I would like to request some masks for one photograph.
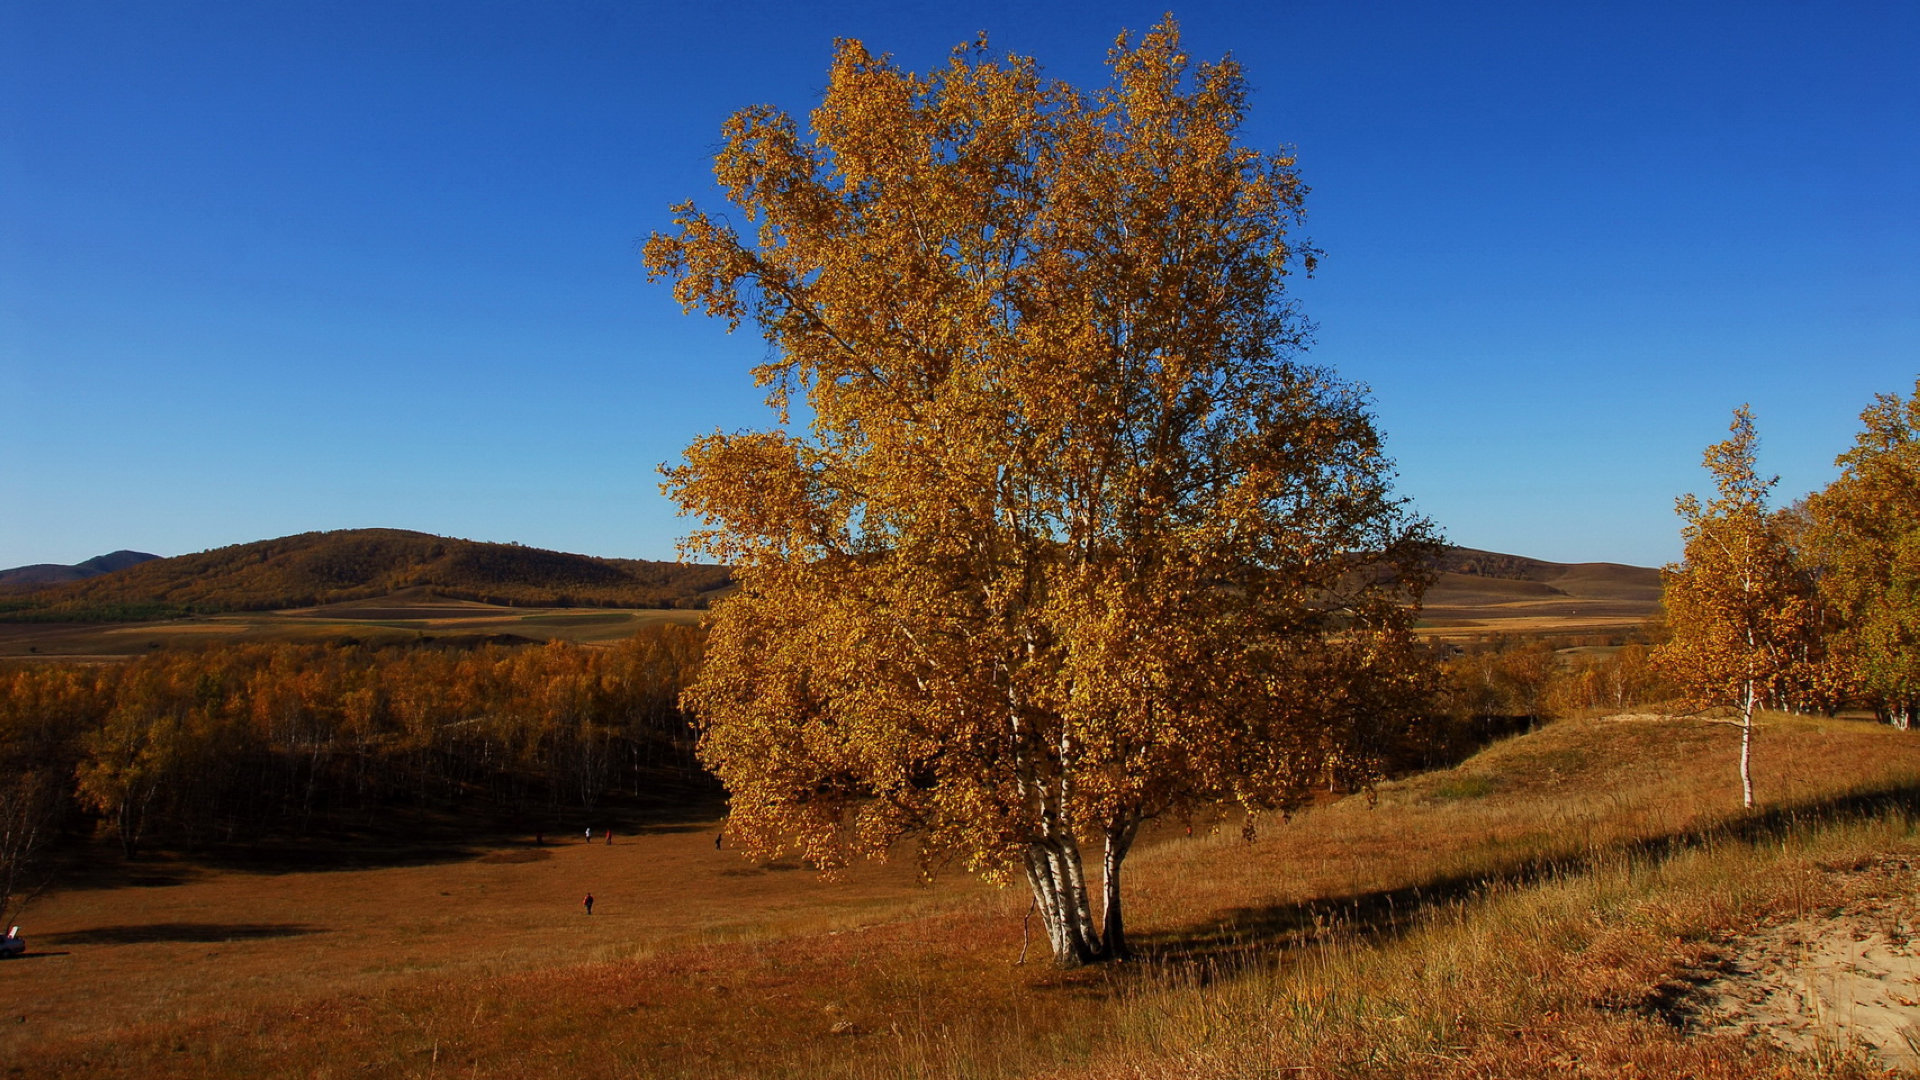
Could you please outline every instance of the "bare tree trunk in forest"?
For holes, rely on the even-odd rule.
[[[49,839],[66,807],[66,794],[63,783],[49,770],[27,768],[0,783],[0,922],[12,914],[18,905],[32,898],[46,882],[45,877],[37,874],[40,850]]]

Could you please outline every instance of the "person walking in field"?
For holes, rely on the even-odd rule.
[[[593,834],[590,826],[585,829],[585,838],[587,843],[591,843]]]
[[[613,833],[610,827],[604,831],[605,841],[606,846],[612,846],[613,842]]]
[[[584,898],[583,903],[584,908],[587,915],[591,916],[594,904],[594,897],[589,891]]]

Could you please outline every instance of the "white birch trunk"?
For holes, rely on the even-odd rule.
[[[1057,838],[1030,844],[1025,859],[1030,884],[1053,950],[1056,966],[1073,967],[1096,959],[1099,954],[1077,845],[1069,840],[1063,845]]]
[[[1740,771],[1743,788],[1743,806],[1749,810],[1755,806],[1750,766],[1755,690],[1753,681],[1748,679],[1745,689],[1742,714],[1742,735]]]

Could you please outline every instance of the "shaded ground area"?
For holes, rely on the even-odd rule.
[[[57,934],[45,939],[49,945],[110,945],[161,942],[214,943],[297,936],[322,932],[322,928],[306,925],[168,922],[143,924],[103,926]]]

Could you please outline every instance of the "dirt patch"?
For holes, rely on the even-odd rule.
[[[1914,939],[1920,932],[1920,875],[1907,860],[1890,858],[1837,872],[1847,878],[1844,902],[1815,914],[1775,924],[1730,944],[1716,973],[1702,979],[1682,1008],[1695,1029],[1769,1041],[1784,1049],[1830,1062],[1849,1058],[1907,1073],[1920,1072],[1920,942]]]

